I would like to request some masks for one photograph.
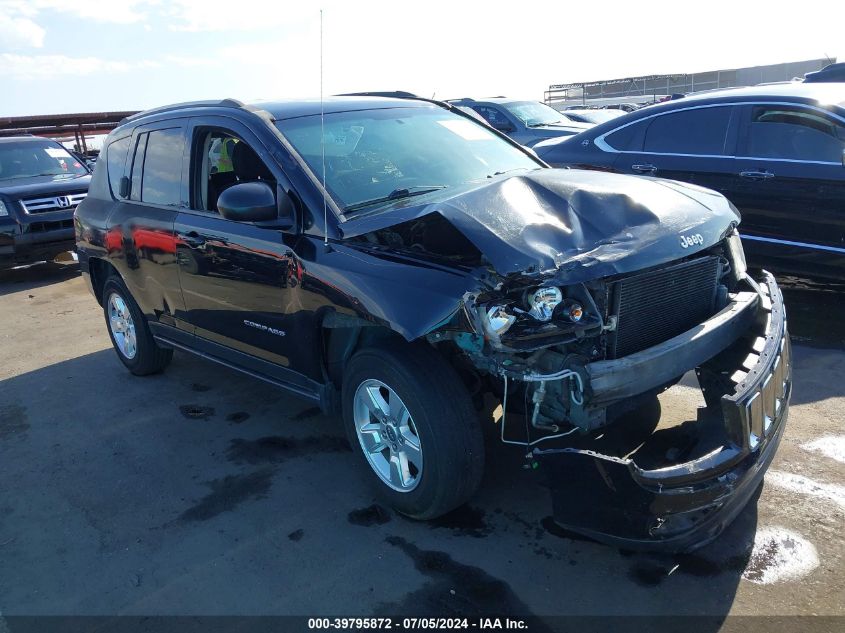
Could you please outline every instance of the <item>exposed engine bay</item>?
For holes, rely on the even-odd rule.
[[[681,378],[682,373],[626,402],[610,401],[595,392],[589,369],[593,363],[620,359],[682,334],[724,309],[740,284],[740,275],[744,275],[744,262],[739,262],[740,271],[731,262],[730,242],[739,238],[729,237],[715,247],[662,267],[616,278],[562,286],[555,275],[540,281],[523,277],[502,282],[493,290],[464,296],[464,308],[450,323],[428,335],[429,341],[438,345],[450,340],[480,373],[500,379],[502,400],[518,399],[516,410],[522,409],[536,430],[553,434],[570,425],[584,431],[602,427],[646,398],[665,390]]]

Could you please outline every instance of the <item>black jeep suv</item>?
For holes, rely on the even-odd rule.
[[[40,260],[53,259],[57,254],[74,249],[73,211],[85,197],[90,180],[90,170],[58,143],[48,139],[31,136],[0,138],[0,269]]]
[[[484,461],[483,425],[497,418],[495,434],[549,477],[556,521],[599,539],[682,551],[712,540],[745,504],[757,487],[783,433],[791,388],[790,350],[780,290],[769,273],[747,273],[734,208],[718,193],[678,182],[548,168],[528,150],[449,105],[420,99],[344,97],[326,100],[269,103],[253,108],[232,100],[175,105],[134,115],[110,133],[86,198],[75,214],[80,266],[101,306],[118,358],[136,375],[158,372],[180,348],[259,378],[342,415],[352,445],[380,493],[397,511],[419,519],[437,517],[469,499],[480,482]],[[653,399],[695,369],[707,404],[677,450],[651,450],[651,429],[639,433],[624,412]],[[491,392],[503,406],[484,422],[477,410]],[[634,437],[633,447],[607,441],[613,436]]]

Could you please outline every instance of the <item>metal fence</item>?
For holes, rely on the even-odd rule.
[[[788,81],[803,77],[805,73],[817,70],[837,60],[826,58],[735,69],[729,69],[686,74],[651,75],[598,81],[550,85],[544,94],[544,101],[551,106],[584,105],[601,105],[627,102],[638,103],[655,100],[663,96],[724,88]]]

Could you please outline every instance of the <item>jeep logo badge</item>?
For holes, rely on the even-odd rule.
[[[681,235],[680,239],[680,243],[683,248],[687,248],[694,245],[699,245],[703,244],[703,236],[697,233],[696,234],[686,235]]]

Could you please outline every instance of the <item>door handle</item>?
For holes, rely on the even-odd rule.
[[[739,173],[740,177],[752,180],[760,180],[769,179],[774,177],[774,173],[767,171],[744,171]]]
[[[654,173],[657,171],[657,167],[652,164],[635,164],[631,166],[632,170],[638,173]]]

